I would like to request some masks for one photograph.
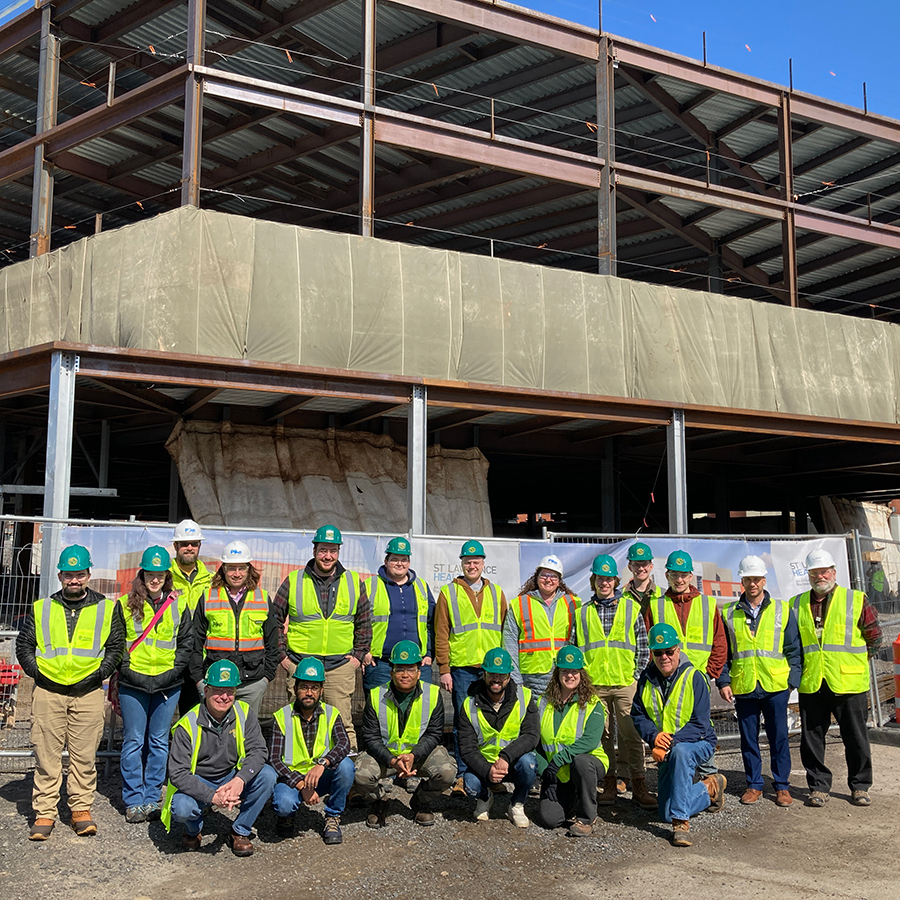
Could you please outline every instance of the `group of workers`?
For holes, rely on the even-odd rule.
[[[636,542],[627,551],[629,578],[624,584],[614,557],[601,553],[591,563],[590,598],[584,602],[565,583],[559,558],[546,555],[512,601],[484,576],[485,550],[477,539],[464,542],[459,574],[436,597],[410,567],[411,544],[404,536],[390,540],[379,572],[367,580],[340,564],[341,530],[331,525],[316,530],[311,560],[288,576],[271,599],[262,588],[250,548],[239,540],[226,545],[215,573],[200,561],[201,527],[187,519],[174,528],[174,558],[160,545],[146,549],[128,594],[114,601],[91,589],[91,554],[78,544],[63,549],[59,563],[60,591],[34,602],[15,645],[21,666],[34,680],[32,737],[35,761],[31,840],[47,840],[56,825],[64,746],[69,752],[68,798],[72,827],[79,836],[97,834],[91,811],[96,783],[96,752],[103,729],[107,678],[124,723],[121,769],[126,822],[181,822],[183,849],[199,849],[207,811],[239,809],[227,839],[236,856],[250,856],[254,822],[271,797],[279,837],[292,836],[298,808],[324,802],[323,841],[342,843],[341,817],[352,791],[366,806],[366,826],[379,829],[388,823],[387,776],[408,787],[415,824],[433,825],[435,804],[446,790],[474,799],[474,820],[487,821],[504,781],[513,785],[506,816],[517,828],[530,826],[524,804],[539,780],[538,822],[574,837],[591,835],[598,811],[630,788],[633,802],[671,824],[674,846],[691,845],[690,818],[723,808],[726,782],[715,763],[716,736],[710,717],[710,680],[737,710],[747,787],[739,802],[757,804],[764,791],[758,732],[762,715],[770,749],[775,804],[791,806],[787,711],[790,691],[799,690],[802,761],[807,773],[809,807],[822,807],[828,800],[833,776],[825,763],[825,736],[834,715],[844,745],[852,804],[868,807],[873,768],[866,726],[869,660],[882,642],[877,615],[863,593],[837,586],[834,559],[822,549],[807,555],[810,589],[788,600],[774,599],[766,589],[766,564],[751,555],[740,561],[741,598],[723,607],[697,589],[690,554],[676,550],[666,559],[666,588],[654,582],[652,548]],[[287,704],[275,711],[268,747],[258,719],[263,695],[281,665],[288,676]],[[350,708],[360,668],[366,696],[359,750]],[[444,745],[445,718],[442,687],[452,696],[454,760]],[[657,796],[647,786],[644,744],[658,766]],[[432,662],[438,667],[440,685],[432,683]]]

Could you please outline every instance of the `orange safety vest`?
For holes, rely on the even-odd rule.
[[[234,611],[225,588],[221,586],[216,593],[212,592],[205,598],[204,611],[208,624],[205,647],[207,651],[231,652],[238,651],[242,652],[261,651],[265,649],[263,631],[264,624],[269,612],[269,605],[267,593],[260,589],[246,593],[238,622],[236,627]]]

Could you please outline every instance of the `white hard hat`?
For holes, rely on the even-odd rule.
[[[253,557],[250,549],[248,545],[241,541],[234,541],[225,546],[220,561],[223,563],[241,564],[253,562]]]
[[[562,577],[563,573],[563,567],[561,561],[555,555],[549,555],[542,558],[538,566],[538,569],[547,569],[555,572]]]
[[[191,519],[185,519],[177,524],[174,529],[173,542],[192,540],[202,541],[203,537],[200,525]]]
[[[818,568],[830,568],[835,567],[835,563],[831,554],[827,551],[823,549],[817,549],[810,552],[807,556],[805,561],[807,570]]]
[[[753,555],[749,555],[740,560],[738,571],[738,577],[741,578],[751,576],[761,576],[765,577],[767,574],[767,568],[764,561],[760,557]]]

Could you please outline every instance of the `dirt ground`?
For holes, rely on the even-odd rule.
[[[829,743],[828,760],[836,774],[832,799],[822,810],[804,807],[805,777],[794,745],[794,805],[787,810],[775,807],[770,790],[754,808],[737,803],[745,784],[739,752],[721,749],[716,760],[729,781],[726,807],[719,815],[702,814],[693,820],[694,847],[676,850],[667,841],[671,830],[621,797],[615,808],[603,810],[593,836],[576,840],[535,826],[518,830],[504,818],[508,797],[499,797],[488,825],[472,823],[470,803],[447,797],[434,828],[415,827],[409,819],[408,794],[394,787],[387,829],[367,830],[363,810],[349,810],[344,816],[344,844],[326,848],[319,837],[321,810],[302,811],[297,837],[280,841],[275,835],[272,811],[267,807],[257,824],[256,855],[237,860],[223,843],[229,821],[216,813],[207,819],[203,850],[192,854],[180,852],[178,835],[167,836],[159,823],[130,826],[123,821],[117,775],[102,779],[94,812],[101,830],[96,838],[78,838],[60,823],[46,844],[27,841],[31,775],[0,775],[0,895],[6,900],[35,900],[61,896],[69,900],[187,900],[204,896],[218,900],[300,900],[307,897],[445,898],[449,900],[499,900],[519,896],[531,900],[614,897],[625,900],[663,895],[689,896],[693,899],[732,897],[786,900],[817,898],[894,899],[897,895],[897,816],[900,811],[900,746],[873,744],[875,782],[870,809],[851,807],[840,742]]]

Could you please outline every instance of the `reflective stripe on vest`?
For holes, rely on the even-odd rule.
[[[329,656],[347,654],[354,648],[354,623],[362,584],[357,573],[347,570],[341,575],[333,614],[326,619],[323,615],[317,590],[313,579],[304,571],[296,570],[288,576],[289,589],[288,604],[288,625],[286,636],[288,649],[297,656],[309,654]],[[298,592],[298,577],[301,583]]]
[[[638,651],[635,634],[635,627],[640,611],[639,606],[632,598],[623,596],[618,601],[609,636],[605,634],[596,603],[590,602],[583,604],[576,621],[576,645],[584,651],[585,665],[595,686],[625,686],[631,684],[634,679],[635,662]]]
[[[520,594],[513,603],[508,614],[512,614],[519,627],[518,651],[520,671],[525,674],[542,674],[552,671],[557,651],[568,643],[576,613],[577,597],[566,593],[557,599],[552,625],[549,618],[547,605],[540,599],[527,594]]]
[[[522,686],[517,686],[517,701],[500,730],[495,730],[486,720],[476,705],[474,697],[468,697],[464,707],[475,732],[479,748],[485,759],[491,763],[496,762],[501,751],[519,736],[522,722],[525,716],[532,692]]]
[[[641,698],[645,709],[659,731],[673,734],[679,730],[690,720],[694,706],[693,674],[695,670],[693,666],[687,666],[670,690],[667,699],[663,700],[662,692],[648,678],[645,682]]]
[[[317,727],[313,747],[311,753],[307,746],[302,732],[301,717],[293,715],[293,708],[290,704],[276,711],[273,716],[284,737],[283,762],[290,770],[305,773],[314,766],[316,760],[324,756],[333,749],[332,731],[339,712],[336,708],[322,703],[322,714],[317,716]],[[290,733],[286,724],[289,720],[291,722]]]
[[[759,613],[755,635],[751,629],[746,612],[735,602],[726,607],[723,617],[731,637],[732,653],[730,668],[732,692],[736,695],[752,694],[758,682],[764,691],[773,694],[787,689],[790,667],[783,651],[785,629],[790,611],[789,605],[784,601],[770,598],[769,604]]]
[[[387,635],[389,619],[392,613],[387,586],[381,576],[375,575],[367,583],[367,594],[373,604],[373,625],[371,649],[372,656],[377,659],[384,657],[384,646]],[[420,651],[425,657],[427,648],[427,632],[428,610],[427,588],[421,580],[416,578],[412,583],[416,599],[417,609],[416,617]]]
[[[813,693],[819,690],[824,680],[835,694],[861,693],[869,689],[870,677],[867,647],[858,626],[865,596],[862,592],[835,587],[833,591],[823,625],[821,642],[817,636],[810,606],[810,591],[796,596],[790,600],[797,613],[803,652],[803,669],[799,693]]]
[[[668,623],[675,629],[681,642],[681,651],[698,671],[705,671],[713,644],[714,626],[716,605],[714,599],[702,594],[692,599],[685,629],[682,629],[681,622],[674,608],[674,602],[663,595],[653,602],[649,607],[653,624]]]
[[[205,647],[207,651],[238,652],[260,651],[264,649],[263,627],[269,611],[268,596],[264,590],[258,589],[246,594],[241,608],[239,624],[236,634],[234,609],[230,601],[226,590],[222,586],[214,595],[211,591],[205,601],[204,610],[208,625]]]
[[[399,730],[399,711],[395,702],[389,698],[387,685],[378,688],[372,693],[371,702],[377,713],[382,740],[385,746],[394,756],[406,753],[420,741],[437,706],[442,701],[439,688],[433,685],[420,682],[423,691],[411,703],[402,734]]]
[[[137,673],[149,676],[155,676],[163,673],[174,667],[177,642],[177,636],[182,614],[187,607],[187,601],[180,595],[174,600],[146,638],[132,651],[127,650],[144,631],[144,621],[149,623],[155,614],[155,609],[149,601],[144,602],[142,615],[134,617],[128,605],[128,595],[123,595],[118,601],[121,605],[126,628],[126,651],[129,655],[129,668]],[[166,598],[161,598],[164,603]]]
[[[110,632],[112,617],[116,603],[105,598],[98,603],[86,605],[79,611],[70,643],[66,619],[67,613],[62,602],[48,598],[36,600],[33,607],[35,626],[35,649],[36,663],[40,673],[57,684],[66,685],[75,684],[99,669],[105,654],[105,644]]]
[[[487,652],[500,644],[501,622],[500,591],[494,583],[487,583],[482,593],[483,600],[480,618],[476,617],[472,604],[464,588],[460,584],[452,583],[441,589],[446,593],[450,625],[449,642],[449,665],[456,667],[481,665]]]
[[[554,728],[556,708],[544,698],[541,699],[539,707],[541,741],[544,754],[548,761],[563,748],[570,746],[582,737],[587,719],[595,708],[598,698],[592,696],[584,707],[580,706],[577,700],[569,703],[558,730]],[[608,771],[608,757],[600,743],[589,752],[603,762],[604,769]],[[559,768],[557,775],[559,781],[565,783],[570,780],[570,763]]]

